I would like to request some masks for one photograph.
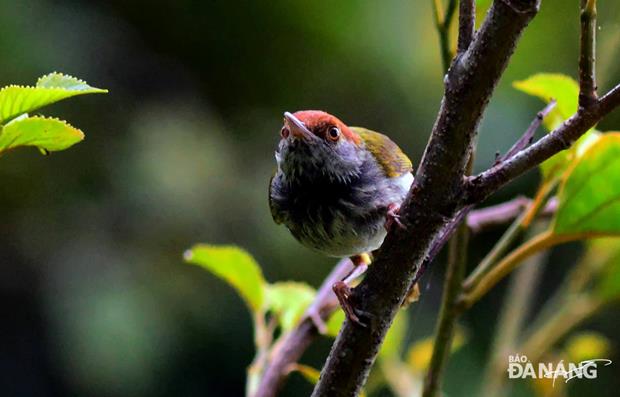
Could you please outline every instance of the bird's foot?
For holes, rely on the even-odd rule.
[[[358,315],[359,311],[355,308],[350,299],[352,290],[344,281],[337,281],[332,287],[334,292],[337,297],[344,312],[347,318],[351,321],[365,328],[367,327],[367,324],[361,321]]]
[[[398,225],[402,229],[406,229],[406,226],[401,222],[399,213],[400,209],[400,206],[394,203],[388,205],[387,210],[386,217],[385,228],[388,232],[391,229],[393,224]]]

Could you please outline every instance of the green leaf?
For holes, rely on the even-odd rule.
[[[515,88],[526,93],[540,98],[548,104],[552,98],[557,101],[556,110],[558,115],[564,120],[569,118],[577,111],[578,105],[579,86],[577,82],[568,76],[560,74],[556,74],[540,73],[521,81],[516,81],[512,84]]]
[[[84,134],[80,130],[73,127],[64,121],[52,118],[36,117],[26,118],[17,119],[2,127],[0,134],[0,154],[10,149],[20,146],[34,146],[43,151],[57,151],[65,149],[80,141],[84,138]]]
[[[85,82],[76,78],[58,73],[52,73],[40,78],[35,87],[12,85],[5,87],[0,90],[0,123],[5,123],[23,114],[31,112],[42,107],[74,96],[87,94],[100,93],[107,93],[107,90],[91,87]]]
[[[320,376],[320,371],[315,368],[310,366],[296,363],[298,364],[293,364],[293,370],[298,372],[310,383],[314,385],[318,383]]]
[[[427,337],[413,343],[410,347],[407,353],[407,362],[410,368],[415,372],[421,372],[426,371],[431,360],[434,347],[434,337]],[[457,327],[453,336],[450,351],[454,352],[460,349],[466,343],[466,336],[464,331],[459,327]]]
[[[227,282],[234,287],[247,304],[251,311],[256,312],[260,311],[263,306],[266,282],[263,277],[261,269],[252,256],[242,249],[235,246],[216,246],[199,244],[184,252],[184,258],[186,262],[198,265],[204,268]]]
[[[540,73],[521,81],[514,81],[513,86],[517,89],[526,93],[540,98],[548,104],[552,98],[557,101],[557,105],[548,116],[544,119],[543,123],[548,130],[553,130],[569,118],[577,111],[578,105],[579,86],[577,82],[568,76],[560,74],[556,74]],[[540,167],[543,176],[543,180],[548,181],[561,175],[575,157],[575,153],[572,147],[571,149],[560,152],[542,163]],[[587,139],[588,132],[581,139]]]
[[[278,316],[279,322],[284,332],[292,330],[298,323],[305,311],[312,302],[317,292],[311,287],[304,283],[296,282],[278,282],[267,286],[266,292],[267,300],[266,307]]]
[[[407,312],[404,310],[400,310],[397,314],[385,338],[379,354],[379,358],[398,358],[405,339],[408,323]]]
[[[578,363],[586,360],[607,357],[610,350],[610,341],[603,335],[599,333],[591,331],[585,331],[572,336],[566,341],[564,349],[570,360],[570,362]]]
[[[597,130],[591,129],[579,138],[571,148],[560,152],[543,162],[540,166],[541,171],[543,176],[543,180],[547,181],[560,176],[565,172],[569,165],[583,154],[588,147],[592,144],[600,137],[601,133]]]
[[[327,329],[327,336],[336,337],[340,330],[345,319],[345,315],[343,311],[339,308],[330,318],[326,323]]]
[[[567,172],[560,187],[558,197],[559,203],[553,227],[554,234],[567,234],[582,233],[596,235],[608,235],[620,233],[620,133],[607,133],[602,135],[587,147],[582,154]]]

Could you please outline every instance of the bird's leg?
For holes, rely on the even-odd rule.
[[[351,293],[352,291],[350,285],[353,281],[366,272],[368,265],[370,262],[370,257],[366,254],[351,256],[351,260],[355,266],[349,275],[342,280],[335,283],[332,288],[339,301],[342,308],[347,318],[352,321],[366,328],[366,325],[359,318],[353,305],[350,299]]]
[[[401,222],[399,212],[400,206],[394,203],[388,204],[386,216],[385,228],[388,232],[390,230],[393,224],[397,224],[401,229],[406,229],[406,226]]]

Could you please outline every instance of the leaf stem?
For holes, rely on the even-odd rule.
[[[464,276],[467,254],[467,249],[469,238],[469,232],[466,224],[461,224],[449,245],[448,267],[446,272],[441,306],[431,360],[424,383],[423,397],[434,397],[440,395],[440,386],[452,343],[456,321],[459,315],[459,311],[455,305],[461,291],[461,284]]]
[[[608,236],[609,234],[586,232],[570,234],[554,234],[552,230],[548,230],[529,240],[514,250],[500,261],[500,262],[477,282],[471,285],[469,290],[462,295],[459,300],[459,305],[462,311],[469,308],[490,290],[494,286],[519,265],[525,259],[537,252],[554,246],[563,243],[591,238]]]
[[[481,395],[490,396],[503,395],[502,387],[505,379],[506,357],[513,352],[525,320],[529,314],[534,296],[534,292],[538,284],[543,264],[548,256],[546,251],[530,257],[511,277],[510,284],[506,296],[504,297],[497,328],[494,333],[495,334],[490,356],[486,366],[481,384],[483,388]],[[529,230],[528,234],[538,233],[535,226],[534,230]]]

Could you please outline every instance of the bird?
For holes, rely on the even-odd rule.
[[[394,225],[406,228],[399,216],[399,210],[414,180],[412,162],[388,136],[365,128],[349,126],[333,115],[319,110],[303,110],[292,113],[285,112],[278,145],[275,154],[277,168],[269,183],[269,205],[273,219],[278,224],[283,224],[302,245],[331,257],[349,257],[355,266],[352,272],[344,279],[335,283],[333,288],[347,317],[355,323],[365,326],[349,299],[351,292],[350,283],[365,272],[370,262],[370,253],[380,247],[389,229]],[[310,313],[311,318],[320,330],[326,329],[317,313]]]

